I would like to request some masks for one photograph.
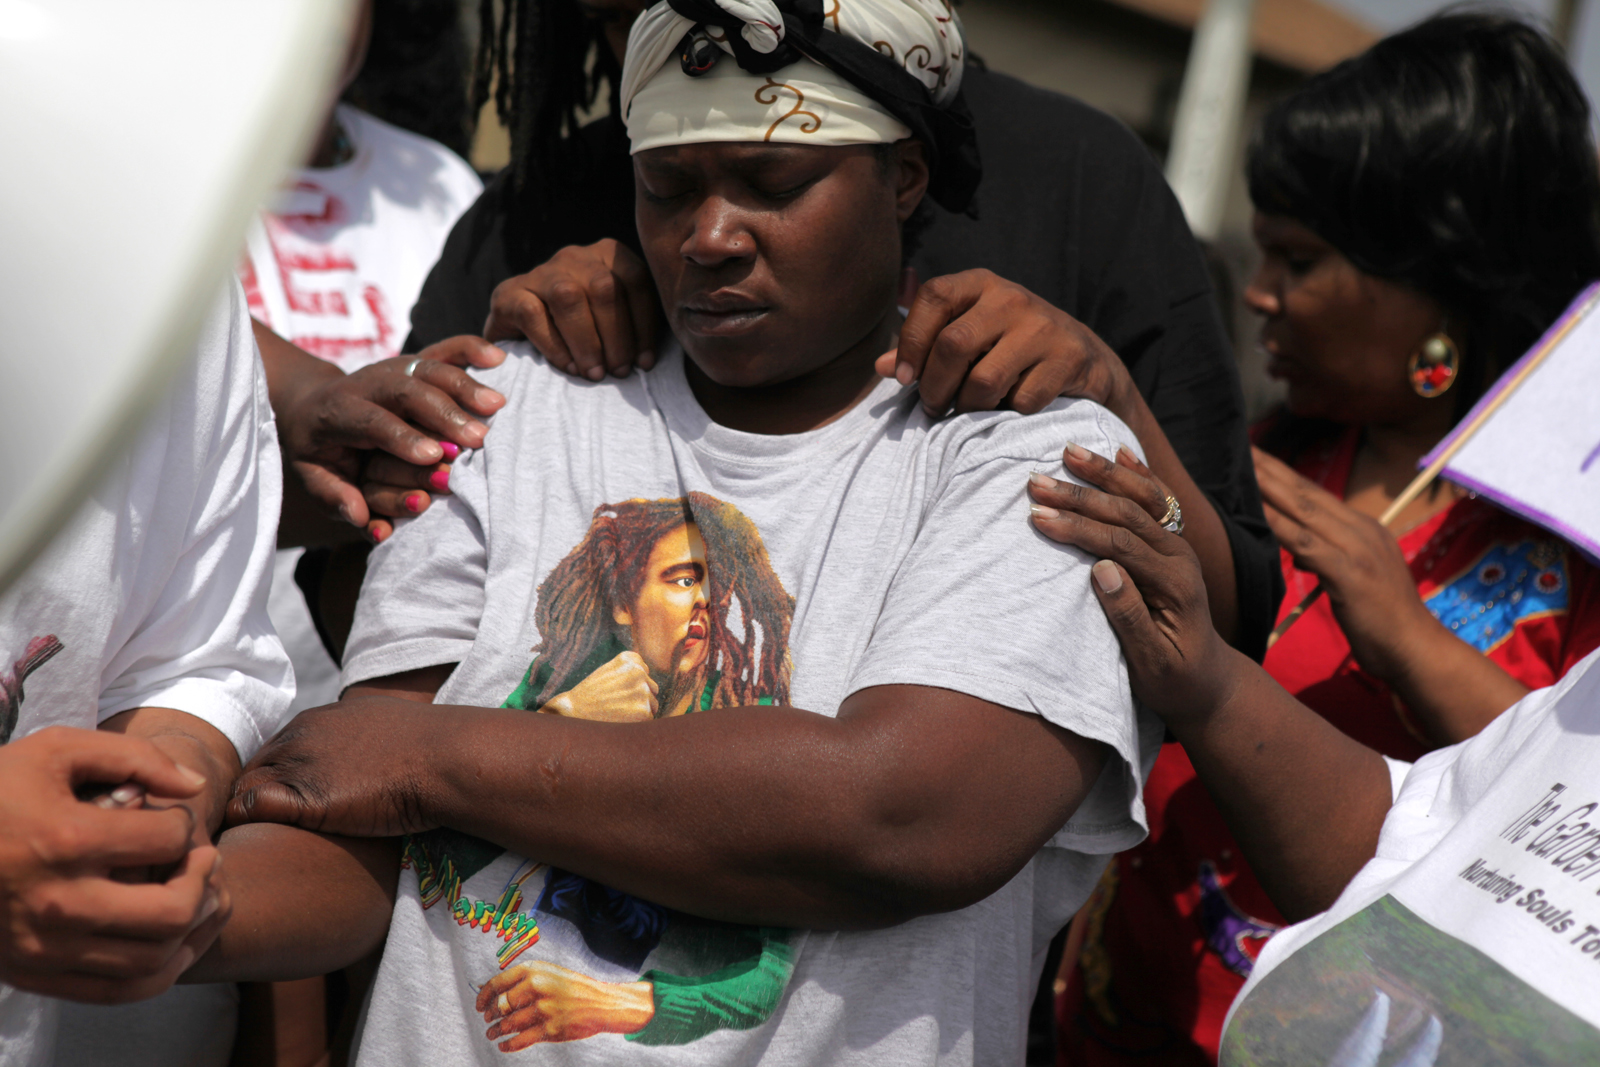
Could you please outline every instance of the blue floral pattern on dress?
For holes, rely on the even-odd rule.
[[[1568,604],[1568,581],[1565,549],[1554,543],[1541,540],[1529,540],[1492,546],[1456,579],[1435,591],[1424,603],[1434,616],[1460,638],[1485,654],[1510,635],[1520,621],[1536,615],[1566,612]]]

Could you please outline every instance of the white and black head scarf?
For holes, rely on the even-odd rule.
[[[951,212],[968,212],[982,171],[971,121],[959,96],[965,51],[962,28],[948,0],[662,0],[638,17],[630,34],[621,87],[621,106],[634,152],[667,145],[717,141],[763,141],[831,145],[889,143],[911,136],[922,141],[930,159],[930,196]]]

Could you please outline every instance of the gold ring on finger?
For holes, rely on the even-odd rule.
[[[1158,524],[1167,532],[1182,536],[1184,531],[1184,526],[1181,506],[1177,498],[1169,493],[1166,497],[1167,510],[1163,516],[1158,520]]]

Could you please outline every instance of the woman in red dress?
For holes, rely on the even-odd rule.
[[[1403,761],[1473,735],[1529,689],[1550,685],[1600,642],[1600,572],[1564,541],[1442,482],[1406,507],[1386,529],[1375,520],[1414,477],[1419,461],[1600,270],[1600,185],[1585,98],[1559,54],[1542,33],[1502,16],[1456,15],[1431,19],[1312,80],[1268,113],[1250,149],[1249,177],[1263,262],[1245,297],[1265,321],[1262,335],[1271,373],[1288,385],[1285,409],[1258,428],[1256,464],[1268,518],[1282,545],[1287,590],[1280,621],[1320,582],[1326,592],[1267,654],[1264,666],[1290,692],[1357,740]],[[1147,786],[1150,839],[1115,860],[1080,920],[1082,948],[1059,1009],[1062,1063],[1214,1064],[1224,1016],[1266,939],[1286,920],[1270,903],[1180,746],[1166,745]]]

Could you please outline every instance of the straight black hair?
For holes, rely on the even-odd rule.
[[[1425,20],[1312,78],[1269,110],[1253,134],[1247,166],[1250,195],[1258,211],[1293,218],[1322,237],[1365,273],[1411,287],[1440,303],[1463,352],[1456,393],[1458,419],[1504,369],[1538,339],[1584,285],[1600,277],[1600,176],[1585,95],[1553,42],[1535,27],[1499,11],[1453,11]]]

